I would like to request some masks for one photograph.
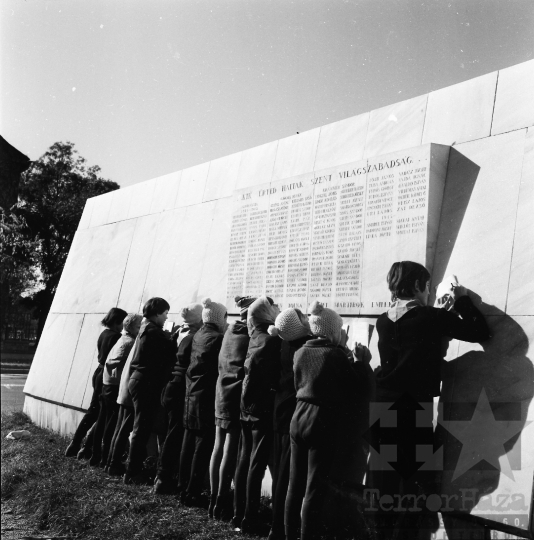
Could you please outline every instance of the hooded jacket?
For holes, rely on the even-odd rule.
[[[215,414],[216,418],[232,421],[232,420],[239,421],[240,417],[240,404],[242,384],[245,374],[244,362],[246,357],[250,339],[246,322],[241,320],[237,320],[229,326],[224,336],[218,360],[218,376],[216,388]]]
[[[281,346],[282,341],[279,337],[268,334],[267,329],[270,323],[251,323],[250,316],[248,321],[250,340],[245,361],[245,371],[241,399],[241,420],[249,421],[271,420],[274,406],[275,391],[280,377]]]
[[[191,359],[186,375],[186,390],[184,412],[184,428],[189,429],[199,430],[207,428],[214,428],[215,389],[218,373],[218,357],[221,347],[223,335],[215,323],[205,323],[201,329],[196,332],[192,340]]]
[[[440,394],[442,350],[442,337],[453,338],[469,342],[481,342],[489,339],[490,333],[484,317],[474,305],[468,296],[462,296],[455,301],[454,308],[462,317],[446,310],[422,305],[416,302],[398,301],[390,310],[379,317],[376,325],[379,338],[378,347],[380,355],[381,369],[377,376],[377,391],[395,392],[399,396],[407,392],[417,399],[428,400]]]
[[[132,372],[131,379],[141,380],[161,390],[167,381],[173,366],[177,349],[176,341],[169,338],[165,333],[162,328],[155,324],[150,320],[144,319],[141,325],[138,337],[138,345],[135,349],[135,353],[132,359],[130,367]]]

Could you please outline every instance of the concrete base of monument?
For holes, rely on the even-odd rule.
[[[83,409],[78,409],[68,408],[60,404],[41,399],[37,397],[26,395],[23,410],[23,412],[29,416],[34,423],[41,427],[46,428],[66,436],[73,435],[84,414]]]

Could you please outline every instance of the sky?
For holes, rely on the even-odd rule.
[[[1,0],[0,5],[0,134],[19,150],[35,161],[56,141],[71,141],[90,165],[100,165],[103,176],[124,186],[159,176],[445,87],[534,58],[534,1],[528,0],[95,0]]]

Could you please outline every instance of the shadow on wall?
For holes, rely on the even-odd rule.
[[[455,149],[451,147],[450,151],[439,226],[436,249],[432,271],[432,280],[435,285],[439,284],[443,280],[452,253],[479,173],[480,167]],[[435,299],[433,293],[429,305],[433,305]]]
[[[450,496],[448,505],[451,511],[469,514],[479,502],[479,510],[493,510],[502,514],[503,508],[497,509],[497,499],[491,496],[497,489],[501,476],[507,476],[513,482],[531,488],[531,479],[524,477],[529,473],[521,471],[521,433],[525,427],[528,409],[534,395],[534,367],[527,355],[529,345],[527,336],[519,324],[494,306],[485,305],[479,297],[469,293],[476,305],[484,312],[497,313],[487,318],[493,337],[481,345],[482,350],[471,350],[444,364],[442,371],[442,388],[441,405],[437,421],[447,429],[438,428],[437,434],[444,446],[443,469],[441,481],[441,494]],[[526,497],[511,497],[509,510],[523,514],[527,512],[530,498],[528,492]],[[454,518],[447,520],[447,512],[442,512],[446,529],[453,524]]]

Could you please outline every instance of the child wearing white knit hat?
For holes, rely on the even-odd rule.
[[[311,314],[309,320],[311,330],[314,335],[317,336],[323,337],[331,341],[334,345],[338,345],[341,339],[341,330],[343,325],[343,321],[339,314],[333,310],[324,306],[321,302],[316,301],[311,304],[310,311]]]
[[[178,487],[181,502],[188,506],[202,505],[201,495],[204,478],[207,472],[215,438],[215,392],[218,375],[218,358],[226,325],[227,312],[224,305],[207,298],[203,300],[202,320],[204,325],[193,337],[191,352],[191,360],[186,375],[186,384],[183,423],[185,429],[182,446]]]
[[[216,324],[221,332],[224,332],[226,329],[227,311],[226,306],[220,303],[212,301],[210,298],[205,298],[202,302],[203,307],[202,314],[202,321],[205,323],[211,323]]]
[[[307,316],[298,309],[294,308],[287,308],[277,316],[274,326],[269,326],[268,333],[282,338],[281,357],[281,373],[275,396],[273,423],[274,433],[273,462],[272,524],[269,539],[285,538],[284,523],[284,511],[289,482],[291,446],[290,435],[290,428],[291,420],[297,404],[294,380],[293,360],[295,354],[308,340],[312,339],[310,327]]]

